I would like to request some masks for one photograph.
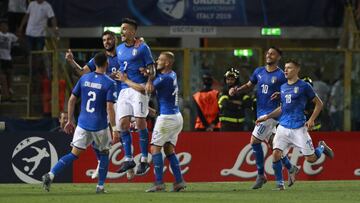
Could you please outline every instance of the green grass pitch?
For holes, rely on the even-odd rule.
[[[41,185],[21,184],[0,184],[0,203],[14,202],[25,203],[33,202],[38,203],[42,202],[51,203],[59,202],[64,203],[79,203],[84,202],[88,203],[92,202],[101,203],[105,202],[114,203],[127,202],[125,203],[137,202],[141,203],[148,202],[158,203],[160,202],[173,203],[177,202],[186,203],[194,202],[198,203],[219,202],[225,203],[234,202],[255,203],[260,202],[283,203],[292,203],[303,202],[308,203],[312,202],[331,203],[360,202],[360,181],[297,181],[294,186],[283,191],[273,191],[274,186],[274,182],[268,182],[262,189],[254,190],[249,189],[253,182],[232,182],[210,183],[188,183],[187,191],[176,193],[169,192],[153,193],[147,193],[143,192],[152,184],[144,183],[115,183],[106,185],[107,194],[95,194],[95,190],[96,184],[52,184],[50,193],[43,191]],[[167,191],[171,189],[172,184],[167,182]]]

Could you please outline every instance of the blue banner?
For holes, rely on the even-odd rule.
[[[4,143],[0,149],[1,164],[0,171],[0,183],[32,183],[36,184],[41,183],[41,177],[51,169],[57,162],[60,157],[70,152],[71,149],[70,144],[72,136],[67,135],[63,133],[29,132],[21,131],[23,132],[5,133],[0,133],[0,142]],[[55,179],[56,182],[72,182],[72,165],[63,171]]]
[[[336,27],[342,24],[344,4],[343,0],[336,0],[332,1],[326,0],[303,0],[299,1],[293,0],[194,0],[100,0],[78,0],[74,1],[52,0],[48,0],[52,4],[61,26],[66,27],[83,27],[113,25],[119,25],[122,18],[126,17],[135,18],[142,25],[157,25],[161,26],[178,25],[197,25],[220,26],[305,26]]]

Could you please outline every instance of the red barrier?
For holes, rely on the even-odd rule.
[[[208,132],[184,132],[180,134],[177,150],[178,156],[180,159],[180,165],[186,181],[191,182],[234,181],[240,181],[253,180],[257,174],[255,162],[249,142],[250,138],[250,132],[234,133]],[[296,179],[303,180],[360,180],[360,147],[358,146],[360,142],[360,132],[315,132],[310,134],[312,135],[314,146],[317,146],[318,141],[324,139],[328,145],[332,147],[335,153],[335,158],[331,160],[323,155],[316,163],[312,164],[306,162],[300,152],[296,149],[289,153],[290,160],[301,168],[299,173]],[[74,162],[73,175],[73,182],[95,182],[90,179],[91,173],[96,167],[97,162],[91,148],[86,151],[80,159]],[[126,175],[114,173],[122,162],[123,154],[119,142],[111,148],[110,159],[110,169],[108,175],[108,182],[127,182]],[[273,175],[271,151],[264,143],[263,148],[266,154],[265,165],[265,171],[268,175],[268,178],[273,179]],[[152,182],[154,178],[152,167],[144,176],[137,176],[132,180],[135,182]],[[138,142],[138,137],[136,134],[133,138],[135,150],[135,161],[138,162],[140,157]],[[173,178],[169,171],[169,166],[167,161],[165,161],[164,175],[165,181],[173,181]]]

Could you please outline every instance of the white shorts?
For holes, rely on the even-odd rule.
[[[279,149],[283,151],[287,149],[291,146],[294,146],[299,148],[303,155],[305,155],[305,156],[314,154],[314,149],[313,145],[312,140],[308,132],[306,127],[296,128],[298,129],[292,129],[286,128],[280,125],[279,125],[276,132],[273,143],[273,149]]]
[[[116,113],[116,120],[120,120],[122,118],[126,116],[131,116],[143,118],[146,118],[148,114],[148,107],[149,97],[131,88],[126,88],[121,90],[118,99],[116,106],[117,106]]]
[[[160,115],[157,117],[155,125],[153,130],[151,144],[157,146],[164,146],[164,144],[169,142],[173,145],[176,146],[177,141],[179,133],[180,133],[183,127],[183,118],[180,112],[176,114],[168,115]]]
[[[271,135],[275,133],[276,131],[276,126],[278,123],[279,122],[273,119],[269,119],[256,125],[252,133],[253,136],[262,141],[268,141]]]
[[[78,126],[77,126],[75,130],[71,144],[73,146],[80,149],[86,149],[94,140],[94,148],[98,149],[100,151],[109,150],[111,147],[111,141],[112,141],[110,133],[109,127],[99,131],[89,131],[85,130]]]

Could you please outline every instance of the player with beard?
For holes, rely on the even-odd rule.
[[[280,86],[286,82],[286,79],[283,70],[278,67],[278,65],[282,55],[282,51],[276,47],[270,47],[266,54],[266,65],[261,67],[256,68],[252,75],[247,83],[239,87],[234,87],[229,90],[229,94],[232,96],[252,89],[256,86],[257,98],[257,118],[259,118],[270,113],[279,106],[280,102],[278,98],[280,93]],[[256,162],[258,173],[255,184],[252,187],[252,189],[260,189],[267,181],[264,169],[264,155],[261,143],[266,142],[272,146],[272,141],[278,122],[274,117],[263,122],[257,123],[253,131],[250,142],[252,147]],[[281,160],[289,172],[289,185],[292,185],[295,180],[295,176],[298,171],[297,167],[291,164],[287,156],[283,156]]]
[[[102,41],[108,61],[108,65],[106,69],[106,74],[113,79],[120,68],[117,58],[116,51],[116,43],[117,41],[115,33],[107,30],[107,31],[103,32],[102,37]],[[75,61],[74,56],[70,48],[65,54],[65,58],[68,63],[81,75],[91,72],[95,71],[96,67],[95,65],[94,58],[90,59],[86,65],[82,67]],[[127,173],[127,177],[129,180],[133,178],[134,174],[134,170],[129,170]],[[98,175],[98,171],[100,163],[99,162],[96,169],[92,175],[92,179],[95,179]],[[117,84],[117,90],[118,96],[121,89],[121,82],[116,80]],[[144,41],[141,38],[136,40],[135,47],[137,47]],[[99,152],[94,149],[97,156],[95,157],[99,158]],[[116,104],[114,104],[115,108],[116,111]],[[117,140],[113,141],[117,143]]]

